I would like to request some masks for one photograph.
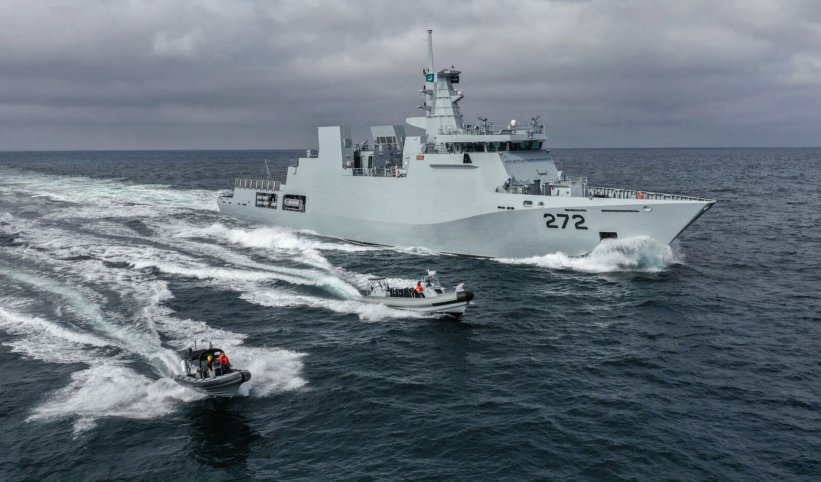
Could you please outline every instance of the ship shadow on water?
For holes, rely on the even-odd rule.
[[[190,422],[192,443],[190,445],[192,451],[191,456],[198,461],[215,468],[226,469],[235,469],[245,466],[251,450],[255,444],[261,440],[260,434],[251,428],[244,413],[243,407],[239,406],[236,399],[228,399],[214,398],[204,400],[191,406],[188,416]]]

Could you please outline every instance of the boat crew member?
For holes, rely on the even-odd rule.
[[[227,355],[223,352],[219,355],[218,360],[221,365],[222,365],[224,372],[228,372],[227,371],[229,367],[229,361]]]
[[[209,371],[212,369],[212,363],[214,358],[212,354],[209,354],[206,361],[207,361],[206,366]]]
[[[420,297],[423,298],[425,297],[424,293],[424,289],[422,286],[421,281],[418,281],[415,289],[416,297]]]

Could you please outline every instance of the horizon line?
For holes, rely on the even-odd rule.
[[[47,152],[183,152],[200,151],[205,152],[209,151],[214,152],[243,151],[249,152],[258,151],[305,151],[309,148],[84,148],[80,149],[0,149],[0,153]],[[676,146],[608,147],[586,147],[580,146],[547,148],[546,151],[569,149],[604,150],[662,150],[666,149],[673,150],[696,149],[700,150],[721,149],[821,149],[821,146],[797,145],[795,146]],[[316,148],[309,149],[316,150]]]

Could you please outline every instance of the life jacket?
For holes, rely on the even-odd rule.
[[[223,352],[218,358],[219,361],[221,365],[226,366],[229,364],[228,357]]]
[[[415,289],[417,293],[421,293],[425,290],[424,289],[421,285],[422,284],[418,284]]]

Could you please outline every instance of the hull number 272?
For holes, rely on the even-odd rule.
[[[585,219],[582,215],[576,214],[571,216],[567,214],[553,214],[547,213],[543,215],[546,220],[546,228],[564,229],[568,227],[568,223],[572,217],[574,229],[586,230],[589,228],[585,226]]]

